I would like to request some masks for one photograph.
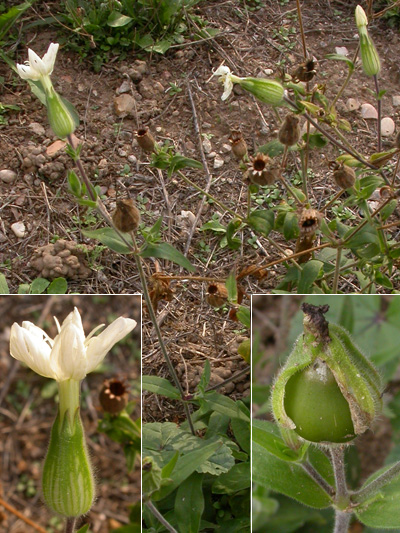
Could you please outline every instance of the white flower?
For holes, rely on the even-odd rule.
[[[37,81],[50,76],[52,74],[59,46],[59,43],[51,43],[47,51],[41,59],[32,49],[28,49],[28,53],[29,61],[26,61],[24,65],[18,64],[16,65],[19,74],[22,79]]]
[[[53,341],[42,329],[25,320],[21,327],[15,322],[11,328],[10,345],[10,353],[16,359],[23,362],[38,374],[61,382],[71,379],[80,381],[100,364],[109,350],[119,341],[135,328],[137,322],[131,319],[120,317],[105,329],[100,335],[93,337],[94,332],[104,325],[97,326],[86,339],[84,332],[80,315],[76,308],[66,318],[61,327],[55,317],[59,332]]]
[[[230,95],[232,91],[234,83],[232,79],[232,75],[230,69],[226,66],[222,64],[218,68],[213,74],[213,76],[220,76],[220,80],[224,85],[224,90],[223,94],[221,98],[224,102]]]

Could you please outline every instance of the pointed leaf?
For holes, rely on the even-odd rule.
[[[170,244],[164,242],[157,244],[153,244],[147,243],[140,253],[141,257],[151,257],[160,258],[164,259],[169,260],[181,266],[189,271],[194,271],[195,269],[188,259],[180,252]]]

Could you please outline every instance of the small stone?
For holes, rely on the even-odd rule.
[[[120,94],[129,93],[131,89],[130,81],[124,80],[120,86],[116,91],[116,93],[120,95]]]
[[[35,134],[39,136],[44,136],[45,134],[45,128],[40,123],[34,122],[30,124],[29,124],[28,128]]]
[[[98,164],[98,168],[101,169],[106,168],[108,163],[107,161],[108,160],[104,158],[100,160]]]
[[[232,148],[230,144],[223,144],[222,147],[221,151],[224,153],[228,153],[231,152]]]
[[[378,113],[375,107],[370,104],[366,103],[363,103],[361,107],[361,114],[362,118],[367,119],[377,119],[378,117]]]
[[[127,156],[127,152],[126,151],[122,149],[118,149],[118,153],[120,157],[125,157]]]
[[[347,48],[345,47],[335,47],[335,50],[336,54],[346,56],[348,56],[349,52]]]
[[[133,81],[137,83],[141,81],[143,77],[143,76],[139,71],[139,70],[135,68],[132,68],[128,70],[128,74],[132,80]]]
[[[23,222],[16,222],[11,225],[11,229],[16,236],[16,237],[21,238],[23,238],[24,237],[26,232],[26,228]]]
[[[137,162],[137,157],[134,155],[129,155],[127,159],[128,159],[128,162],[132,164],[136,164]]]
[[[394,95],[392,98],[392,102],[394,107],[400,106],[400,95]]]
[[[213,151],[206,155],[207,158],[211,159],[216,157],[217,155],[218,154],[214,151]]]
[[[205,138],[202,143],[204,152],[207,154],[209,154],[211,152],[212,148],[211,141],[207,138]]]
[[[346,103],[346,107],[348,111],[354,111],[359,109],[361,105],[359,101],[357,99],[353,98],[349,98]]]
[[[381,134],[386,137],[391,135],[394,133],[395,129],[395,124],[391,117],[384,117],[381,121]]]
[[[3,169],[5,170],[0,170],[0,180],[4,182],[5,183],[12,183],[16,180],[17,176],[17,174],[15,171],[7,169]]]
[[[217,156],[216,156],[214,160],[214,169],[217,169],[222,167],[224,163],[224,161],[221,157]]]
[[[57,140],[49,146],[48,146],[46,150],[46,154],[49,156],[51,156],[55,155],[55,154],[66,146],[66,142],[61,140]]]
[[[134,99],[131,95],[123,94],[114,98],[114,109],[117,116],[123,117],[129,114],[133,110],[135,103]]]
[[[84,92],[85,88],[85,85],[81,83],[78,83],[78,87],[77,85],[78,92]]]

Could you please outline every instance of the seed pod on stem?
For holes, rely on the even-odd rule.
[[[354,169],[344,164],[343,162],[339,163],[335,161],[329,162],[329,166],[333,171],[333,176],[336,183],[339,187],[343,189],[347,189],[351,187],[355,184],[356,178]]]
[[[367,430],[381,410],[381,378],[371,363],[354,344],[349,334],[344,328],[327,322],[323,315],[329,310],[329,306],[315,306],[305,303],[301,306],[304,313],[304,332],[297,340],[293,350],[275,382],[272,397],[272,407],[275,418],[282,427],[293,430],[306,441],[328,445],[334,443],[347,443]]]
[[[245,141],[241,132],[237,130],[232,130],[229,140],[232,147],[232,151],[236,158],[240,160],[244,158],[247,154],[247,145]]]
[[[278,135],[279,141],[286,146],[291,146],[295,144],[299,141],[301,132],[300,127],[300,121],[298,116],[293,114],[287,114],[280,128]]]
[[[127,199],[122,199],[117,201],[117,206],[115,210],[112,215],[112,219],[114,224],[119,231],[127,233],[127,232],[136,231],[140,223],[141,218],[140,213],[133,200],[129,198]]]
[[[280,170],[279,166],[273,163],[270,157],[261,153],[257,153],[257,156],[253,157],[248,165],[248,177],[252,183],[262,186],[271,185],[279,178]]]
[[[136,134],[136,138],[140,147],[147,153],[150,153],[154,151],[155,147],[155,140],[153,136],[150,132],[148,127],[146,126],[137,130]]]

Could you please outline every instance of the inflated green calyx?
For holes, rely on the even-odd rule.
[[[293,350],[275,383],[272,395],[272,405],[274,416],[282,428],[292,429],[305,440],[317,443],[347,443],[367,430],[381,409],[381,381],[379,375],[371,363],[354,344],[348,332],[341,327],[327,322],[323,316],[329,309],[328,305],[318,307],[303,303],[302,309],[304,313],[304,332],[297,340]]]

